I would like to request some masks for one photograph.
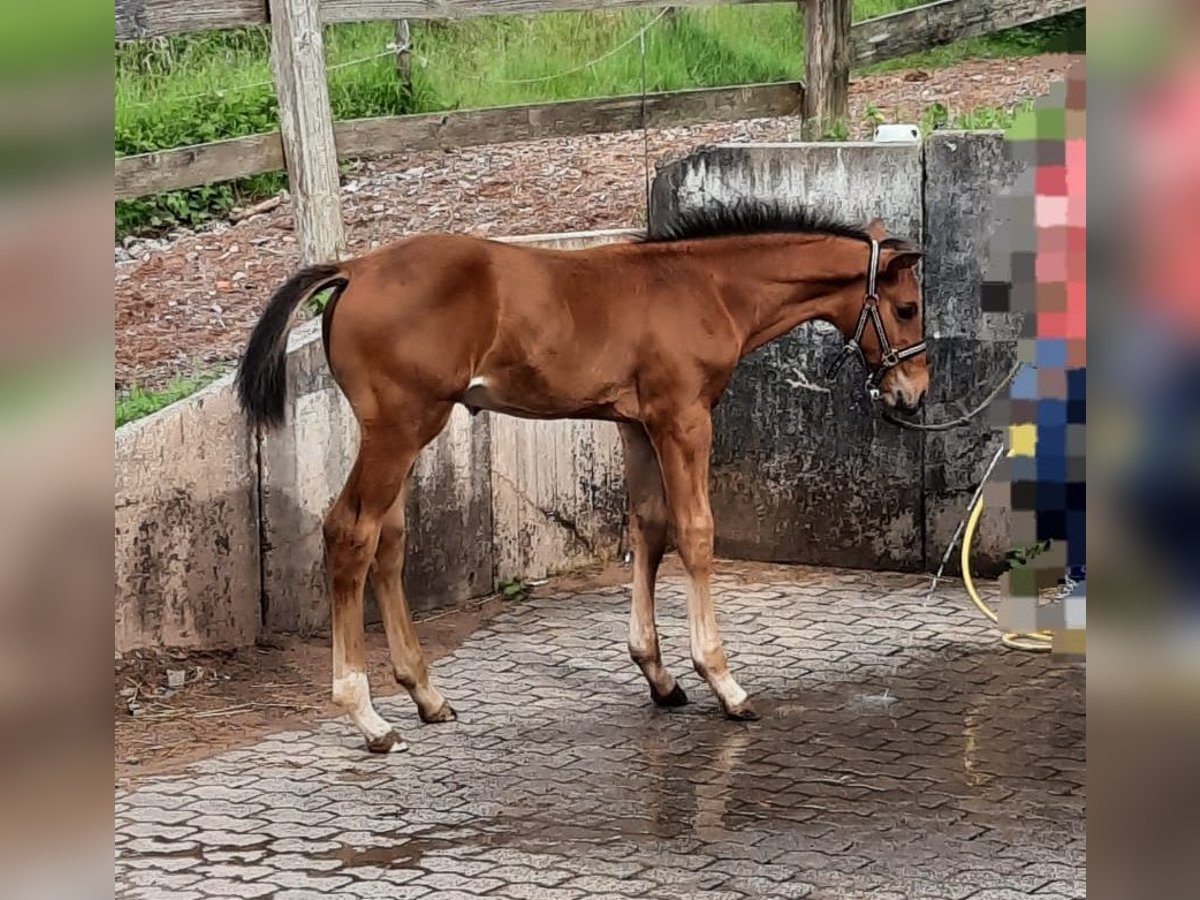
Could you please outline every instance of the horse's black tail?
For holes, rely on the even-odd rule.
[[[298,271],[273,295],[252,333],[237,372],[237,388],[240,405],[252,424],[269,428],[281,425],[284,421],[287,390],[286,357],[288,325],[297,306],[318,291],[332,286],[336,288],[334,300],[348,282],[347,272],[337,265],[313,265]]]

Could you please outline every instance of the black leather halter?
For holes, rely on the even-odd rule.
[[[830,367],[827,376],[831,380],[849,358],[855,358],[868,373],[865,388],[871,400],[880,400],[879,384],[886,373],[906,360],[926,352],[926,344],[924,340],[901,349],[893,349],[887,337],[880,312],[877,285],[881,248],[880,242],[872,238],[870,242],[870,261],[867,279],[867,290],[854,335],[847,342]],[[864,355],[861,342],[868,321],[872,322],[881,352],[881,364],[872,371]]]

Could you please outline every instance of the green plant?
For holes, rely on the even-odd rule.
[[[128,423],[152,414],[192,394],[213,380],[216,375],[198,375],[173,379],[168,386],[160,390],[146,390],[136,385],[118,395],[116,400],[115,421],[118,428]]]
[[[927,107],[922,116],[921,125],[923,133],[928,133],[945,127],[949,124],[950,118],[949,109],[943,104],[938,102]]]
[[[1031,545],[1013,548],[1006,553],[1006,561],[1009,569],[1019,568],[1027,565],[1034,559],[1048,550],[1051,544],[1048,539]]]
[[[328,288],[317,293],[310,297],[307,304],[307,311],[312,315],[318,315],[324,311],[336,288]]]
[[[884,123],[885,119],[882,112],[876,104],[872,103],[867,106],[864,116],[864,123],[874,129],[879,125]]]
[[[819,140],[833,142],[844,142],[850,140],[850,131],[848,123],[844,120],[840,119],[827,125],[821,134]]]
[[[1007,130],[1012,126],[1018,115],[1034,108],[1033,100],[1024,100],[1013,108],[995,107],[979,107],[963,112],[953,112],[940,103],[936,103],[926,109],[921,118],[921,130],[926,135],[940,129],[969,130]]]
[[[528,597],[532,587],[519,578],[510,578],[501,580],[498,585],[498,589],[502,598],[511,601],[518,602],[522,601]]]
[[[157,235],[179,226],[196,228],[214,219],[226,215],[233,209],[277,194],[288,185],[284,173],[270,173],[248,178],[213,184],[191,189],[167,192],[131,200],[116,201],[116,235],[118,239],[130,234],[146,236]]]

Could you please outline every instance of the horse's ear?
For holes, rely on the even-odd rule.
[[[877,241],[883,241],[887,236],[887,231],[884,221],[880,218],[876,217],[869,222],[864,227],[864,232]]]
[[[891,239],[882,245],[887,253],[883,261],[883,269],[889,274],[895,274],[904,269],[911,268],[919,262],[923,255],[922,249],[911,242],[900,239]]]

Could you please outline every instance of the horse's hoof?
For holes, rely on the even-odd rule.
[[[688,703],[688,697],[677,682],[672,691],[668,694],[664,696],[659,694],[651,687],[651,696],[655,705],[661,708],[675,708],[683,706]]]
[[[455,721],[458,715],[448,702],[444,702],[438,710],[431,714],[427,715],[422,711],[418,710],[421,720],[428,724],[434,724]]]
[[[391,730],[383,736],[379,738],[367,740],[366,744],[367,748],[370,752],[379,754],[403,752],[409,748],[395,730]]]
[[[760,717],[758,713],[750,702],[747,701],[737,706],[725,709],[725,714],[728,719],[739,721],[757,721]]]

